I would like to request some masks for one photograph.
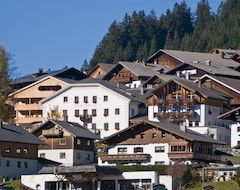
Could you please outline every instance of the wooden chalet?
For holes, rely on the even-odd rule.
[[[98,63],[90,72],[89,70],[88,77],[92,78],[101,79],[114,67],[115,67],[115,64],[102,63]]]
[[[66,121],[68,120],[59,121],[61,120],[48,120],[40,126],[40,127],[33,131],[33,134],[46,143],[45,145],[40,145],[38,154],[40,158],[41,157],[61,163],[68,166],[93,163],[94,161],[94,141],[100,137],[93,133],[86,128],[83,127],[77,123],[71,122]]]
[[[155,65],[163,65],[169,69],[164,72],[166,74],[183,76],[188,77],[195,79],[205,74],[219,75],[231,77],[239,77],[239,73],[236,69],[239,67],[239,63],[231,59],[228,59],[215,54],[207,53],[192,52],[173,50],[165,50],[161,49],[147,59],[147,63]]]
[[[203,104],[211,106],[219,107],[221,110],[227,103],[228,105],[229,100],[225,94],[217,92],[201,86],[201,83],[197,84],[189,80],[181,78],[175,78],[164,83],[154,90],[148,98],[148,106],[156,106],[158,109],[153,112],[154,116],[152,116],[161,120],[169,120],[170,122],[179,123],[183,122],[186,119],[197,122],[200,122],[200,113],[197,113],[197,110],[201,107],[199,106]],[[208,113],[202,113],[203,115]]]
[[[155,74],[161,72],[164,66],[156,65],[149,65],[144,62],[128,62],[120,61],[102,78],[105,80],[121,83],[127,84],[128,83],[132,83],[132,81],[145,81]]]
[[[214,146],[221,144],[225,144],[211,138],[188,129],[184,126],[166,123],[152,122],[144,120],[136,124],[132,125],[125,129],[100,141],[102,143],[108,145],[108,153],[98,155],[102,162],[115,163],[135,163],[142,164],[151,163],[151,159],[158,159],[154,161],[157,163],[163,161],[163,156],[159,155],[159,153],[166,153],[170,162],[175,161],[195,161],[212,162],[216,162],[220,161],[220,156],[215,154],[214,153]],[[109,153],[111,149],[123,149],[124,146],[127,147],[125,151],[114,154]],[[154,147],[158,144],[165,144],[168,148],[159,150]],[[144,150],[144,145],[153,145],[145,149]],[[137,152],[133,152],[126,150],[131,149],[131,147]],[[137,147],[140,150],[136,150]],[[155,155],[158,155],[156,158]]]
[[[205,75],[199,78],[202,85],[210,89],[216,90],[217,91],[222,92],[231,97],[230,102],[230,108],[235,108],[240,106],[240,79],[238,78],[233,78],[218,76],[209,75]]]

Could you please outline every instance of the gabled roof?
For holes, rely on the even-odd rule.
[[[232,120],[238,120],[236,118],[238,117],[239,119],[240,115],[240,107],[236,107],[238,108],[235,108],[224,113],[218,116],[219,119],[228,119],[228,118]]]
[[[30,74],[23,76],[12,81],[10,85],[13,86],[18,84],[22,84],[27,83],[29,84],[42,79],[48,76],[62,77],[63,74],[66,74],[68,75],[62,78],[70,78],[74,79],[75,80],[79,80],[86,77],[87,76],[80,71],[72,67],[73,68],[69,68],[65,67],[65,68],[57,70],[49,70],[45,72],[42,72]],[[66,73],[70,73],[73,72],[76,74],[74,76],[75,78],[72,78],[73,76],[72,76],[69,74]]]
[[[114,74],[114,73],[123,68],[126,68],[137,76],[142,77],[150,77],[155,74],[160,73],[158,72],[162,69],[167,70],[169,69],[162,65],[148,64],[141,62],[131,62],[119,61],[116,65],[115,63],[115,67],[114,67],[102,78],[105,79],[106,79]]]
[[[91,78],[89,77],[84,79],[83,79],[74,84],[70,84],[66,87],[58,91],[52,95],[40,101],[40,103],[44,103],[50,100],[71,88],[77,87],[92,86],[96,86],[96,85],[105,87],[126,98],[133,101],[139,101],[137,97],[133,94],[126,90],[129,88],[127,87],[124,85],[123,85],[105,80]]]
[[[106,72],[110,71],[114,66],[115,68],[115,64],[103,63],[98,63],[94,68],[89,71],[88,76],[92,74],[91,73],[95,71],[98,67],[102,67]]]
[[[49,120],[44,123],[38,128],[33,131],[32,133],[34,134],[38,131],[44,129],[44,127],[50,125],[48,124],[52,124],[56,125],[61,128],[67,131],[74,137],[78,137],[94,139],[99,139],[99,136],[92,132],[86,128],[77,123],[73,122],[56,120]]]
[[[101,142],[108,142],[108,141],[117,137],[122,134],[124,137],[124,133],[128,133],[128,131],[132,131],[135,128],[141,127],[141,125],[145,125],[143,126],[149,125],[149,127],[154,127],[160,129],[178,136],[185,139],[189,141],[198,141],[211,143],[216,144],[226,144],[223,142],[221,142],[212,138],[201,134],[186,128],[186,130],[185,131],[181,130],[179,125],[175,124],[160,122],[154,122],[147,120],[142,120],[142,122],[135,124],[132,125],[118,132],[101,140]]]
[[[235,68],[236,67],[240,64],[231,59],[225,59],[220,56],[221,55],[208,53],[194,52],[185,51],[173,50],[169,50],[161,49],[158,51],[150,57],[149,57],[147,62],[148,62],[154,59],[160,55],[162,54],[166,54],[178,60],[183,63],[206,63],[206,61],[211,61],[211,64],[215,65],[219,65],[231,68]]]
[[[215,91],[211,89],[201,86],[198,84],[193,82],[193,81],[178,77],[159,85],[153,92],[153,93],[164,86],[172,82],[174,82],[185,88],[190,90],[191,92],[200,94],[202,96],[205,98],[211,97],[212,98],[223,100],[228,100],[224,97],[228,97],[227,95],[217,91]]]
[[[240,79],[236,79],[227,77],[218,76],[208,75],[206,74],[199,78],[202,80],[206,78],[208,78],[214,81],[215,81],[223,86],[224,86],[239,94],[240,94]]]
[[[40,145],[44,145],[45,143],[39,139],[34,135],[30,133],[22,127],[20,126],[11,125],[0,123],[0,142],[7,142],[18,143],[31,144]]]
[[[40,83],[49,79],[52,79],[60,81],[67,84],[68,83],[64,80],[63,80],[60,78],[50,76],[46,76],[46,77],[39,80],[24,87],[19,89],[8,95],[10,97],[29,88],[31,88],[31,87]]]

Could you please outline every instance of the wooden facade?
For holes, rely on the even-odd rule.
[[[152,126],[149,124],[143,122],[143,123],[135,125],[134,127],[129,127],[129,129],[115,135],[102,142],[110,145],[108,146],[115,145],[125,145],[128,147],[135,145],[140,145],[138,146],[149,144],[157,144],[159,143],[164,144],[168,144],[169,150],[168,154],[169,158],[174,161],[179,160],[179,161],[188,160],[214,161],[220,161],[220,156],[213,154],[213,143],[191,140],[186,138],[177,133],[171,132],[158,127]],[[102,161],[107,161],[114,162],[119,161],[123,162],[130,161],[139,163],[143,163],[149,161],[150,155],[143,152],[135,154],[120,153],[118,154],[103,154],[99,155]]]

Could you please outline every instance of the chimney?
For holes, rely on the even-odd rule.
[[[207,60],[209,61],[205,61],[205,62],[207,66],[211,66],[211,60]]]
[[[190,73],[188,72],[186,72],[185,76],[187,80],[190,80]]]
[[[183,123],[178,124],[180,125],[180,130],[184,132],[186,132],[186,125]]]
[[[176,71],[177,77],[180,77],[180,71]]]
[[[140,95],[143,95],[144,93],[144,89],[142,84],[140,84]]]
[[[1,119],[0,122],[0,129],[3,128],[3,123]]]
[[[201,79],[198,79],[198,87],[201,88]]]

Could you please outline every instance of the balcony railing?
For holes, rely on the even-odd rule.
[[[103,155],[98,155],[100,156],[102,161],[104,162],[105,161],[116,161],[114,162],[119,161],[138,161],[138,162],[140,161],[145,162],[143,161],[148,161],[150,156],[149,154],[101,154]]]
[[[42,130],[42,135],[46,137],[62,137],[63,135],[63,131],[62,131],[58,129],[45,129],[47,130]]]
[[[188,152],[172,152],[168,153],[169,158],[175,160],[177,160],[181,159],[179,160],[186,159],[195,160],[212,161],[220,161],[220,157],[219,155],[209,154],[200,153]]]
[[[84,115],[80,115],[80,120],[85,123],[91,123],[92,121],[92,116],[87,114],[82,114]]]

